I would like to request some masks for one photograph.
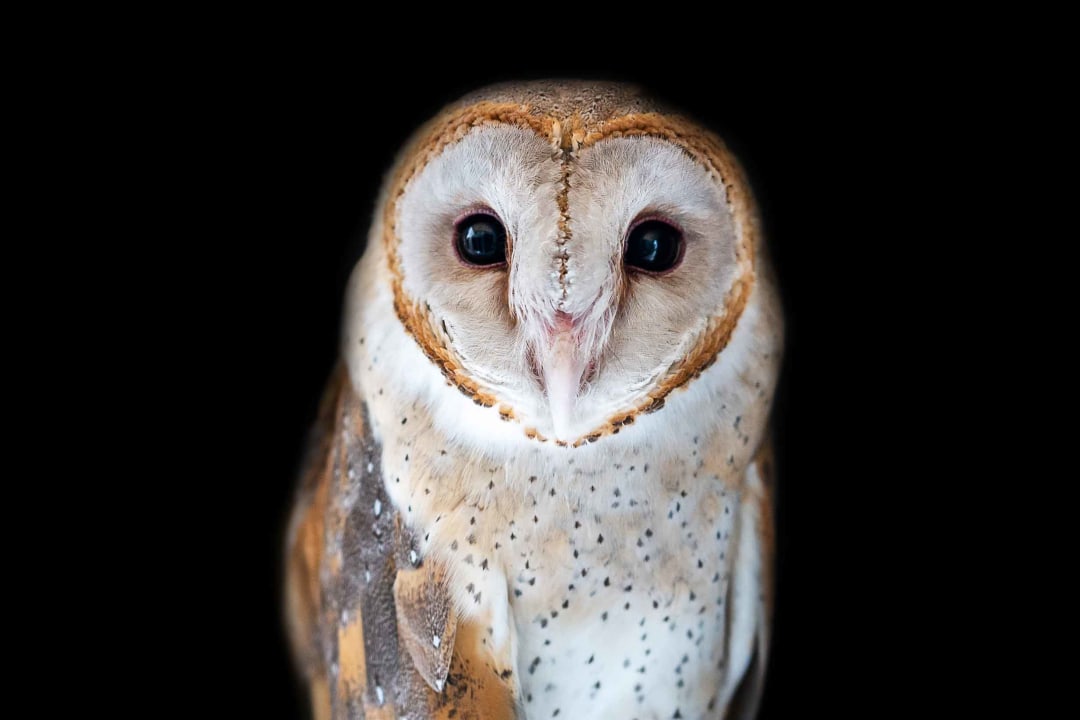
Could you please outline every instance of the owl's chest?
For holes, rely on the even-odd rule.
[[[707,484],[690,489],[680,487],[668,492],[608,488],[606,497],[575,502],[545,503],[537,496],[533,514],[500,558],[510,584],[510,613],[517,630],[517,653],[523,701],[530,717],[567,717],[672,717],[677,709],[683,717],[707,717],[723,669],[735,495],[718,484]],[[601,490],[591,484],[583,489],[591,495]]]
[[[559,464],[542,457],[519,457],[514,463],[490,464],[454,458],[440,447],[429,448],[418,436],[389,445],[383,464],[389,496],[418,536],[423,553],[447,564],[457,607],[487,625],[494,648],[509,646],[527,717],[598,717],[707,717],[711,716],[726,659],[727,624],[738,492],[694,449],[668,463],[634,450],[621,461],[575,453]]]

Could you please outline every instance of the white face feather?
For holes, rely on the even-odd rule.
[[[654,138],[616,138],[604,140],[582,151],[574,167],[568,199],[573,235],[569,266],[568,310],[591,319],[585,325],[594,331],[592,355],[599,358],[598,370],[580,405],[598,415],[608,417],[652,388],[672,365],[685,356],[710,317],[719,314],[735,274],[735,229],[723,188],[677,146]],[[683,231],[685,250],[681,263],[668,274],[659,277],[630,271],[622,263],[625,239],[634,221],[653,216],[672,222]]]
[[[443,329],[466,374],[513,409],[517,434],[529,426],[548,438],[572,441],[642,400],[698,340],[709,319],[721,313],[736,273],[736,224],[723,185],[677,145],[652,137],[608,138],[575,152],[565,174],[562,152],[531,130],[505,125],[477,127],[436,155],[409,181],[396,205],[396,228],[403,287],[408,296],[426,305],[434,326]],[[657,276],[629,271],[622,262],[627,234],[635,222],[655,216],[682,229],[685,247],[682,262],[668,274]],[[459,260],[454,245],[456,220],[480,209],[492,213],[503,223],[511,240],[508,267],[498,269],[470,267]]]
[[[522,305],[549,303],[547,289],[558,228],[556,197],[560,168],[551,146],[533,132],[513,127],[499,126],[477,129],[430,161],[408,186],[397,204],[397,224],[405,292],[429,305],[438,323],[445,323],[452,345],[471,375],[514,405],[523,404],[535,397],[524,350],[524,337],[512,318],[507,294],[511,283]],[[491,210],[505,226],[513,246],[510,270],[467,267],[458,257],[454,244],[456,220],[479,210]]]

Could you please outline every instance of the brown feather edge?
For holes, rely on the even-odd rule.
[[[556,202],[559,213],[558,226],[559,233],[555,243],[559,250],[556,260],[561,296],[558,307],[562,308],[568,293],[567,281],[569,256],[566,250],[566,245],[572,238],[572,231],[570,227],[569,204],[570,178],[572,167],[570,162],[573,152],[577,150],[578,142],[574,139],[582,137],[580,117],[576,114],[567,121],[568,128],[564,128],[562,123],[557,120],[553,121],[550,140],[553,146],[558,148],[560,156],[560,176]]]
[[[294,664],[309,684],[314,716],[318,719],[329,717],[329,690],[322,660],[318,629],[322,600],[320,576],[324,553],[323,539],[331,476],[333,467],[335,430],[346,380],[345,365],[339,362],[332,371],[320,402],[316,420],[309,435],[300,474],[300,482],[286,537],[286,558],[284,604],[285,622]]]
[[[577,114],[566,121],[572,131],[566,134],[559,119],[532,114],[528,105],[483,102],[446,112],[430,123],[421,141],[395,175],[384,211],[383,236],[397,316],[428,358],[438,366],[449,382],[480,406],[490,407],[501,401],[493,393],[469,377],[445,336],[438,333],[432,321],[429,306],[418,303],[405,293],[396,230],[396,208],[410,181],[436,156],[477,126],[503,124],[529,129],[551,142],[554,150],[566,154],[608,138],[625,137],[654,137],[674,143],[723,183],[736,225],[739,241],[736,247],[736,259],[740,270],[726,296],[722,313],[710,319],[705,331],[684,359],[671,367],[663,380],[636,406],[613,416],[608,422],[570,443],[556,443],[577,447],[617,433],[640,415],[660,410],[671,391],[685,386],[708,368],[728,343],[748,302],[753,287],[757,228],[755,205],[743,173],[736,159],[717,136],[683,118],[655,113],[632,114],[604,121],[587,133]],[[563,244],[570,237],[565,192],[560,192],[560,234]],[[500,415],[505,419],[515,419],[513,409],[501,402]],[[547,439],[528,427],[524,434],[543,443]],[[569,168],[564,159],[562,179],[566,190]]]
[[[776,473],[774,444],[770,432],[759,448],[754,460],[758,467],[758,473],[762,480],[762,497],[758,498],[760,518],[760,536],[763,564],[762,576],[765,580],[765,622],[771,625],[775,593],[773,578],[775,551],[775,516],[774,511],[776,488]]]

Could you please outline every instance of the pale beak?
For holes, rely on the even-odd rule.
[[[588,361],[579,350],[576,334],[573,329],[573,322],[569,316],[560,312],[556,318],[556,326],[552,330],[541,352],[540,363],[552,418],[554,432],[557,440],[570,441],[570,429],[583,375],[588,365]]]

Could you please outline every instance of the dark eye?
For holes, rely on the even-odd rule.
[[[469,264],[480,266],[486,266],[504,263],[506,259],[506,232],[504,227],[495,217],[485,214],[474,214],[463,219],[456,225],[456,242],[458,251],[462,259]]]
[[[650,272],[661,272],[676,266],[682,254],[682,233],[671,225],[659,220],[648,220],[638,224],[632,229],[628,238],[624,261],[629,266]]]

